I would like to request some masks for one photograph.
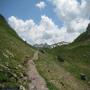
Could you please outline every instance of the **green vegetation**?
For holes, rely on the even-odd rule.
[[[52,90],[58,90],[54,88],[54,86],[60,90],[60,89],[63,90],[88,90],[90,89],[89,85],[90,87],[90,41],[89,43],[90,39],[90,33],[89,35],[90,28],[88,28],[87,31],[82,34],[72,43],[68,45],[64,45],[59,47],[59,46],[52,49],[47,48],[43,48],[43,49],[45,53],[42,53],[42,51],[39,55],[39,59],[40,60],[36,61],[37,68],[42,76],[47,79],[45,80],[53,84],[52,86],[54,89]],[[72,81],[69,81],[68,78],[72,79]],[[72,85],[77,84],[77,86],[75,87]],[[84,77],[84,80],[82,80],[82,77]],[[48,87],[50,86],[47,83]],[[69,75],[67,74],[68,72],[69,74]],[[83,75],[85,76],[82,76]]]
[[[8,24],[2,15],[1,17],[0,15],[0,88],[3,87],[17,87],[21,85],[25,85],[27,80],[23,78],[27,77],[26,76],[25,71],[25,67],[26,57],[27,57],[31,58],[34,52],[34,51],[31,47],[31,46],[26,43],[27,42],[22,41],[18,35],[16,33]]]
[[[53,50],[49,51],[49,53],[53,53],[52,54],[57,56],[58,54],[61,55],[65,62],[66,63],[61,63],[59,64],[63,66],[71,72],[73,72],[79,79],[79,74],[82,73],[86,74],[88,78],[88,82],[90,79],[90,59],[89,61],[90,57],[90,45],[85,45],[81,46],[82,45],[76,47],[75,45],[73,49],[71,45],[71,49],[70,46],[62,47],[61,48],[59,47],[54,48]]]
[[[84,73],[87,77],[88,78],[86,82],[88,83],[90,80],[90,59],[89,61],[90,57],[90,44],[89,39],[90,41],[90,36],[87,32],[89,31],[87,29],[87,31],[80,35],[75,41],[75,42],[72,43],[66,46],[58,47],[54,48],[51,50],[47,50],[49,54],[50,52],[51,54],[56,56],[59,55],[64,59],[65,63],[62,64],[62,63],[59,64],[62,66],[69,71],[79,79],[80,77],[80,73]],[[88,39],[86,38],[88,35]],[[84,41],[82,40],[83,38],[84,40]]]

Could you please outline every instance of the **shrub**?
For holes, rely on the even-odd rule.
[[[81,73],[80,74],[80,79],[83,80],[87,80],[87,78],[85,74]]]
[[[64,62],[64,59],[59,55],[58,54],[57,58],[60,62]]]

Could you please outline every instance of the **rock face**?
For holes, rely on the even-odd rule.
[[[1,18],[4,19],[4,17],[0,14],[0,20]]]
[[[90,41],[90,24],[89,22],[87,29],[86,28],[86,32],[83,33],[77,38],[76,39],[74,42],[78,42],[85,41],[85,42]]]
[[[6,22],[5,18],[3,17],[4,16],[0,14],[0,21],[2,21]]]
[[[89,22],[86,32],[90,33],[90,24]]]
[[[4,19],[3,15],[0,14],[0,26],[4,26],[2,25],[9,27],[10,27],[7,22],[5,18]]]

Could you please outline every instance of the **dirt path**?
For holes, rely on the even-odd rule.
[[[37,60],[38,58],[38,50],[34,55],[32,60],[29,60],[28,63],[28,71],[27,76],[28,74],[28,79],[31,80],[31,83],[29,83],[29,90],[48,90],[47,86],[46,85],[45,81],[39,74],[36,68],[35,64],[33,60]]]

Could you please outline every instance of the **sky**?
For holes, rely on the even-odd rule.
[[[14,28],[14,29],[22,39],[33,45],[34,44],[38,44],[45,43],[52,44],[57,43],[63,41],[67,42],[71,42],[82,33],[85,31],[87,26],[90,21],[89,19],[90,17],[90,11],[89,13],[90,7],[90,0],[0,0],[0,14],[1,14],[5,17],[12,28]]]

